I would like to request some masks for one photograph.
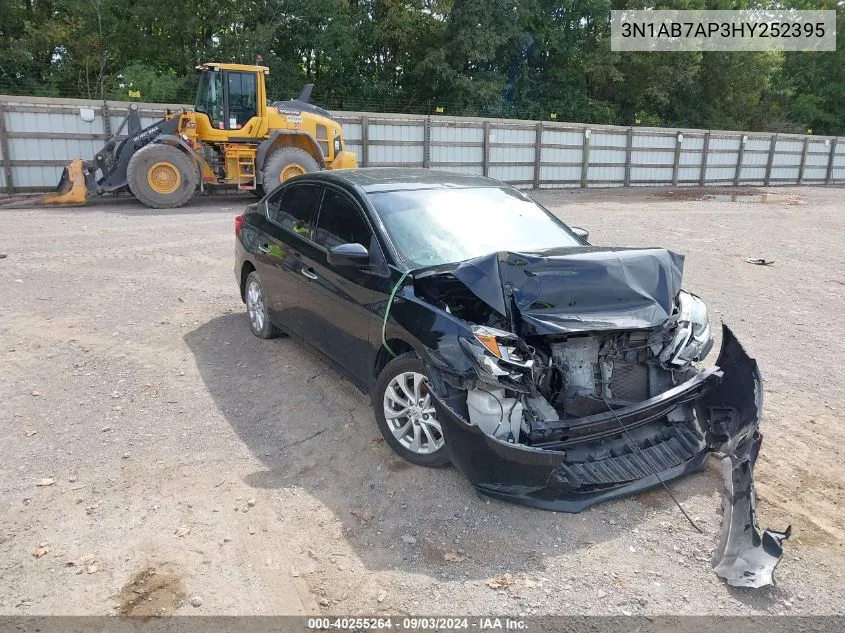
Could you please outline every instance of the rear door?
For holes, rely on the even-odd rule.
[[[292,183],[277,190],[266,199],[267,230],[263,242],[256,245],[260,255],[256,264],[263,281],[272,320],[293,333],[302,335],[302,310],[300,306],[302,270],[301,249],[309,242],[314,216],[322,187],[312,183]]]
[[[371,321],[376,318],[372,308],[376,289],[387,273],[385,261],[377,239],[360,205],[350,195],[327,184],[321,201],[312,242],[302,250],[302,274],[301,299],[304,312],[304,334],[308,341],[335,361],[363,388],[367,388],[372,364],[369,336]],[[333,267],[328,264],[327,257],[329,248],[346,243],[360,243],[370,251],[370,263],[359,267]]]

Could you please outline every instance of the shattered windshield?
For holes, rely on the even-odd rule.
[[[508,188],[483,187],[478,188],[412,190],[370,193],[370,197],[394,245],[401,255],[415,267],[430,266],[461,261],[498,251],[535,252],[560,247],[581,245],[576,237],[541,207],[520,193]]]

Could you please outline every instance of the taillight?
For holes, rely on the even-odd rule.
[[[235,236],[239,236],[241,230],[243,225],[244,220],[244,216],[243,215],[239,215],[235,217]]]

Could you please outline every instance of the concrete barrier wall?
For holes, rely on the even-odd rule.
[[[361,166],[417,166],[488,175],[522,188],[640,186],[845,184],[845,138],[729,131],[627,127],[516,120],[352,112],[334,112],[334,116],[342,123],[348,149],[356,153]],[[45,191],[56,187],[63,165],[75,158],[92,158],[108,136],[116,132],[127,113],[128,102],[0,96],[0,190],[8,192]],[[138,103],[144,126],[162,118],[168,109],[179,110],[188,105]]]

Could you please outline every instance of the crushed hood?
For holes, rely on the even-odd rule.
[[[660,325],[672,314],[674,300],[681,288],[684,256],[664,249],[648,248],[572,247],[541,256],[509,252],[494,253],[462,262],[448,273],[464,284],[471,292],[495,310],[521,326],[521,335],[565,333],[588,330],[592,331],[648,328]]]

